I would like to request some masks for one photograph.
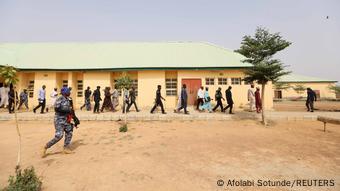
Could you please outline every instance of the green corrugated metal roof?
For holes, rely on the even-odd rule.
[[[85,70],[108,69],[132,69],[136,68],[141,69],[166,68],[191,68],[195,69],[206,68],[242,68],[252,66],[249,64],[241,62],[244,58],[241,54],[213,45],[205,43],[181,42],[153,43],[123,43],[99,42],[97,43],[0,43],[0,65],[11,65],[21,69],[35,69],[76,70],[81,69]]]
[[[307,76],[294,74],[288,74],[290,75],[286,75],[281,78],[278,82],[338,82],[334,80],[325,79],[314,77]]]

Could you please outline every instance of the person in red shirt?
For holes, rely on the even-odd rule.
[[[261,88],[257,87],[255,93],[255,101],[256,109],[257,113],[260,113],[262,110],[262,105],[261,98],[260,89]]]

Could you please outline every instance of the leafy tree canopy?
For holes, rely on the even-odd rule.
[[[7,66],[0,66],[0,76],[4,78],[6,84],[12,84],[14,85],[19,81],[17,75],[17,69],[11,66],[5,65]]]
[[[285,40],[281,37],[279,33],[272,34],[266,29],[258,27],[256,31],[254,36],[244,36],[239,49],[234,51],[246,56],[246,59],[242,61],[253,64],[253,67],[246,70],[245,74],[246,74],[244,81],[251,82],[257,81],[260,84],[265,84],[269,81],[277,82],[281,76],[286,75],[290,73],[289,71],[285,71],[285,67],[281,61],[277,59],[272,58],[274,54],[288,47],[292,43]]]

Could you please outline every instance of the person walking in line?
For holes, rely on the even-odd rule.
[[[251,84],[250,90],[249,88],[248,91],[248,99],[250,107],[250,111],[253,112],[255,109],[255,95],[254,84]]]
[[[178,108],[177,112],[180,112],[181,109],[184,109],[184,113],[186,114],[190,114],[189,113],[187,110],[187,101],[188,97],[186,89],[186,84],[183,84],[181,92],[181,106],[182,107]]]
[[[211,114],[212,110],[211,101],[212,100],[209,94],[208,87],[205,88],[204,96],[203,105],[202,104],[199,108],[199,110],[203,111],[204,110],[208,110]]]
[[[204,102],[204,88],[202,85],[201,88],[198,90],[197,95],[197,105],[196,110],[199,110],[199,108]]]
[[[128,89],[124,89],[123,92],[123,104],[122,113],[125,113],[127,108],[129,104],[129,89],[127,88]]]
[[[307,111],[314,112],[314,101],[317,101],[316,93],[310,88],[307,88],[307,98],[306,103]]]
[[[155,104],[151,110],[150,112],[152,115],[157,106],[160,106],[162,111],[162,114],[166,114],[166,111],[165,113],[163,105],[162,100],[166,101],[161,95],[161,85],[158,85],[157,88],[155,102]]]
[[[54,105],[56,100],[58,96],[57,88],[53,88],[55,89],[51,92],[50,97],[50,105],[46,108],[46,112],[50,111],[49,110],[49,108],[54,108]]]
[[[215,99],[217,103],[215,107],[213,109],[214,113],[215,111],[218,107],[220,107],[222,113],[223,112],[224,112],[223,106],[222,99],[225,100],[223,97],[220,86],[216,91],[215,95]]]
[[[24,104],[26,108],[26,110],[29,110],[28,103],[28,94],[26,89],[24,89],[20,94],[19,96],[20,98],[18,109],[19,111],[21,107],[23,104]]]
[[[117,89],[117,88],[116,84],[113,90],[112,97],[112,102],[114,110],[116,110],[116,108],[119,104],[119,93]]]
[[[129,91],[130,102],[128,106],[126,111],[129,112],[129,110],[132,105],[133,103],[134,105],[137,113],[138,112],[140,111],[137,106],[136,101],[136,92],[134,87],[133,86],[130,92]]]
[[[257,87],[255,93],[255,98],[256,112],[259,113],[262,111],[262,103],[261,98],[260,89],[261,88]]]
[[[0,108],[4,107],[5,109],[8,105],[8,94],[10,90],[10,89],[6,83],[1,89],[0,87],[0,95],[1,97]]]
[[[95,103],[93,113],[100,113],[99,111],[100,105],[100,101],[102,101],[100,90],[100,85],[99,87],[98,85],[96,90],[94,90],[93,95],[92,94]]]
[[[231,89],[233,88],[231,87],[230,85],[226,91],[225,91],[227,103],[227,105],[224,109],[225,112],[229,107],[229,114],[234,114],[232,111],[234,102],[233,102]]]
[[[15,107],[16,107],[14,103],[15,103],[15,99],[18,99],[17,96],[15,89],[16,88],[11,85],[10,87],[10,91],[8,93],[8,109],[9,113],[14,113],[14,111]]]
[[[104,91],[104,100],[102,105],[101,112],[105,111],[103,110],[106,109],[110,109],[108,110],[113,111],[113,107],[111,99],[111,96],[110,87],[106,87]]]
[[[46,104],[46,87],[44,84],[40,90],[39,89],[38,99],[39,105],[33,109],[33,112],[36,113],[36,110],[41,107],[41,112],[39,113],[43,114],[44,112],[44,111]]]
[[[85,97],[84,98],[84,106],[83,104],[80,108],[81,110],[85,107],[87,111],[90,111],[91,109],[91,100],[92,90],[91,92],[89,85],[86,90],[84,92]]]

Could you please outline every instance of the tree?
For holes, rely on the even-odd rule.
[[[19,80],[18,81],[17,73],[17,69],[11,66],[5,65],[7,66],[1,66],[0,71],[0,77],[1,75],[4,79],[6,84],[10,85],[11,83],[15,88],[15,86]],[[19,142],[18,149],[18,154],[17,159],[16,170],[19,170],[20,168],[21,156],[21,135],[18,122],[16,107],[17,100],[15,94],[14,103],[14,110],[15,122],[18,138],[18,144]],[[16,95],[16,91],[14,88],[14,90]]]
[[[298,93],[299,94],[303,94],[306,89],[307,89],[304,85],[300,84],[298,84],[293,87],[294,91]]]
[[[279,33],[272,34],[266,29],[258,27],[256,31],[254,36],[247,35],[243,37],[240,48],[234,51],[241,54],[247,58],[242,61],[254,65],[248,69],[246,69],[244,81],[249,83],[256,82],[262,85],[262,124],[267,125],[265,114],[265,87],[268,82],[272,81],[273,83],[278,82],[279,78],[290,73],[290,72],[285,70],[285,67],[281,61],[277,59],[273,59],[273,57],[277,52],[281,51],[290,45],[292,43],[283,39]]]
[[[123,96],[124,96],[124,91],[126,91],[132,86],[132,82],[133,82],[131,78],[128,76],[126,72],[124,72],[120,78],[118,78],[115,84],[119,90],[120,88]],[[127,113],[125,109],[124,121],[126,127],[127,124]],[[123,99],[124,101],[124,98]]]
[[[282,82],[277,82],[275,83],[274,84],[274,88],[277,90],[288,90],[288,89],[292,88],[290,84]]]
[[[332,85],[327,88],[336,94],[340,94],[340,86],[338,85]]]

